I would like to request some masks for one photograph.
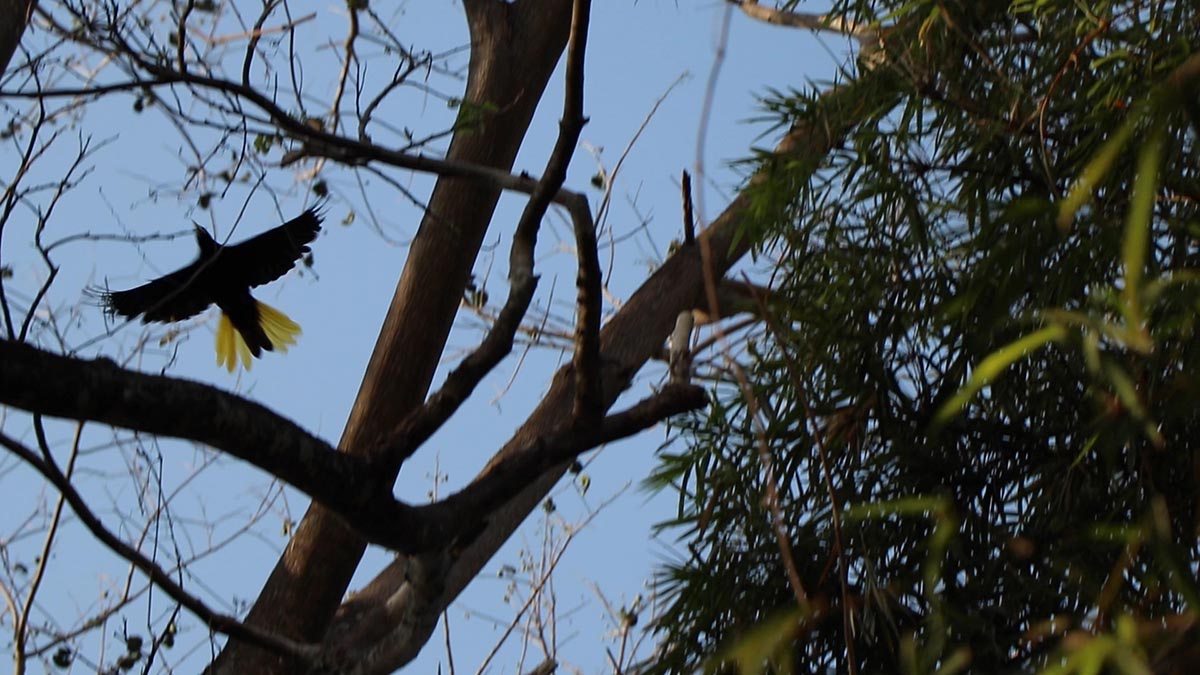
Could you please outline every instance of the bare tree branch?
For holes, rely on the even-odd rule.
[[[515,336],[532,300],[538,279],[534,272],[534,255],[539,227],[552,201],[566,202],[582,247],[591,233],[592,259],[596,256],[591,214],[585,196],[561,189],[586,119],[582,113],[583,89],[583,59],[588,21],[585,6],[582,19],[575,15],[569,46],[565,100],[559,135],[542,177],[536,184],[516,226],[510,251],[510,292],[505,304],[481,346],[450,373],[442,387],[399,425],[388,453],[394,466],[398,467],[461,406],[483,377],[489,372],[511,351]]]
[[[88,361],[53,354],[21,343],[0,339],[0,358],[7,366],[0,370],[0,403],[49,416],[95,421],[163,436],[193,440],[243,459],[300,489],[343,516],[368,540],[395,550],[416,553],[444,547],[477,531],[491,509],[522,490],[542,470],[609,441],[630,435],[669,416],[704,404],[702,392],[669,391],[595,427],[538,438],[519,462],[507,464],[505,470],[482,478],[469,490],[430,505],[413,507],[391,496],[389,473],[359,456],[341,452],[259,404],[196,382],[123,370],[107,359]],[[394,449],[384,448],[383,457],[394,456]]]
[[[516,494],[515,486],[528,484],[536,477],[590,449],[634,435],[672,416],[698,410],[708,403],[707,393],[700,387],[684,384],[669,384],[659,392],[639,402],[627,410],[608,416],[592,427],[569,427],[548,437],[534,440],[530,446],[503,458],[461,491],[447,497],[429,508],[460,510],[469,514],[486,514]]]
[[[602,295],[601,291],[602,279],[599,262],[595,227],[587,208],[586,200],[580,197],[570,209],[577,241],[576,247],[579,264],[577,275],[577,318],[576,322],[574,366],[576,381],[574,404],[571,417],[575,425],[593,426],[603,413],[601,380],[599,372],[600,364],[600,332]]]
[[[202,620],[211,629],[274,651],[300,658],[306,662],[312,662],[320,652],[315,646],[296,643],[243,623],[232,617],[212,611],[200,599],[184,590],[166,571],[108,530],[88,506],[86,502],[51,458],[42,459],[36,453],[5,434],[0,433],[0,444],[40,473],[58,489],[87,529],[109,549],[130,562],[174,599]]]
[[[600,404],[599,355],[599,333],[601,317],[601,275],[598,256],[595,226],[586,199],[581,195],[574,195],[567,207],[572,219],[577,242],[578,267],[577,274],[577,293],[576,346],[574,362],[577,381],[575,401],[572,417],[573,424],[587,426],[595,424],[604,413]],[[570,39],[567,50],[566,77],[567,81],[562,121],[563,137],[571,135],[569,148],[565,142],[556,147],[554,155],[572,156],[581,129],[586,122],[583,111],[585,53],[590,13],[590,0],[576,0],[573,9]],[[563,161],[562,173],[565,178],[566,165]]]
[[[695,239],[695,222],[691,178],[690,174],[685,168],[682,172],[681,183],[681,188],[683,212],[684,245],[690,245],[694,243]]]
[[[604,406],[611,405],[646,361],[658,355],[679,311],[702,303],[705,271],[698,246],[684,247],[667,260],[606,324],[601,332],[601,376]],[[409,625],[434,627],[437,617],[462,590],[566,471],[567,464],[560,463],[536,478],[528,487],[489,514],[487,525],[456,556],[446,574],[441,598],[423,604],[430,617],[406,616]],[[829,91],[814,117],[793,128],[775,149],[781,163],[798,161],[813,167],[863,115],[863,111],[877,109],[880,88],[873,78],[886,76],[878,72]],[[409,557],[401,556],[341,607],[328,641],[351,651],[375,642],[413,592],[408,585]],[[569,366],[558,372],[546,397],[521,428],[481,473],[479,480],[505,462],[507,457],[533,449],[549,430],[559,429],[573,406],[575,386],[574,368]],[[737,196],[726,209],[697,239],[705,240],[711,251],[708,272],[719,277],[750,249],[749,237],[737,235],[750,216],[752,185],[765,179],[772,167],[769,161],[750,187]],[[411,641],[423,642],[426,636],[414,631]]]
[[[0,339],[0,403],[48,416],[94,421],[149,433],[195,441],[228,453],[261,468],[326,503],[360,508],[379,499],[381,493],[390,495],[390,487],[378,481],[365,460],[337,452],[335,448],[258,403],[197,382],[124,370],[108,359],[82,360],[55,354],[18,342]]]

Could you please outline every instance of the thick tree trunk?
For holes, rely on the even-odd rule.
[[[499,195],[498,189],[477,181],[441,178],[437,183],[407,260],[340,445],[345,452],[361,452],[377,441],[425,398]],[[566,44],[571,16],[571,0],[508,3],[497,0],[468,0],[464,1],[473,46],[464,104],[501,112],[483,115],[481,125],[455,134],[447,154],[450,159],[510,170],[547,82]],[[320,641],[366,549],[363,540],[330,512],[313,503],[248,615],[247,622],[300,641]],[[274,655],[230,641],[209,671],[215,673],[290,673],[295,671]]]
[[[34,8],[37,0],[0,0],[0,77],[5,73],[12,56],[16,51]]]

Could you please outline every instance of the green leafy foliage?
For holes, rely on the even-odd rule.
[[[854,81],[870,86],[869,104],[845,109],[818,92],[772,92],[763,103],[782,128],[815,121],[852,130],[820,164],[760,156],[765,178],[753,186],[753,216],[744,234],[779,261],[771,316],[745,346],[749,388],[719,381],[711,409],[681,423],[689,449],[663,456],[650,485],[679,490],[678,516],[661,527],[681,538],[683,555],[663,570],[659,587],[671,600],[655,625],[662,648],[652,672],[849,672],[852,660],[857,672],[1192,672],[1188,646],[1197,643],[1200,476],[1200,201],[1196,136],[1200,19],[1192,2],[839,2],[835,13],[848,20],[879,16],[889,28],[880,60],[861,65]],[[787,579],[795,575],[807,596],[801,605]]]

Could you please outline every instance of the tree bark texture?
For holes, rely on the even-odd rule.
[[[0,77],[5,73],[12,56],[16,52],[25,29],[36,4],[36,0],[0,0]]]

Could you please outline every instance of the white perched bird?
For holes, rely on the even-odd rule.
[[[690,382],[691,358],[690,350],[692,335],[695,324],[695,317],[691,309],[682,311],[677,315],[675,327],[670,336],[669,341],[668,362],[671,382]]]

